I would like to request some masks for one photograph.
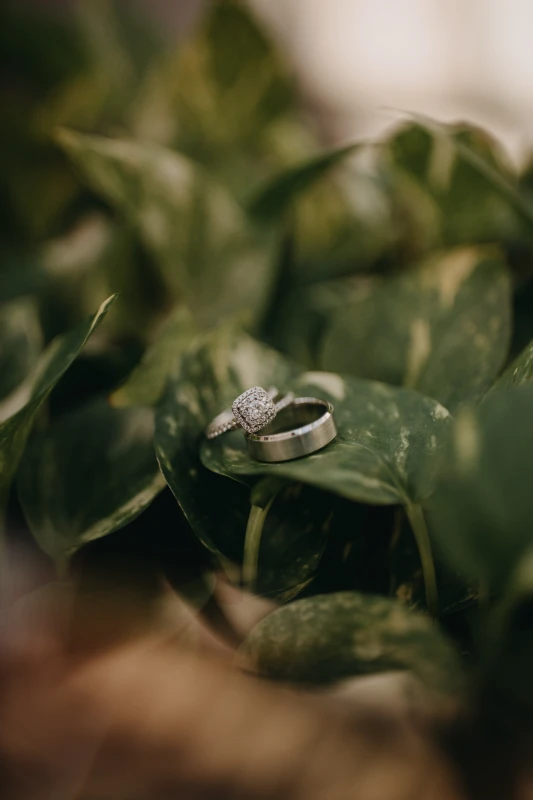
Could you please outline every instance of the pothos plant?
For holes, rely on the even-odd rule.
[[[392,669],[409,669],[436,690],[464,697],[496,685],[512,708],[532,702],[528,679],[533,653],[527,606],[533,590],[533,208],[531,169],[515,173],[492,137],[468,125],[447,126],[412,116],[385,139],[328,150],[322,146],[299,101],[290,72],[260,26],[238,2],[217,2],[176,52],[111,2],[82,3],[76,34],[54,27],[54,53],[36,22],[12,13],[1,30],[23,30],[33,58],[11,78],[19,104],[3,130],[2,157],[9,165],[0,194],[10,213],[3,216],[0,324],[0,495],[4,520],[21,511],[36,541],[64,575],[83,553],[104,561],[111,548],[127,570],[134,550],[140,563],[166,573],[176,590],[190,597],[190,584],[216,568],[253,592],[275,598],[280,607],[255,628],[243,645],[264,675],[313,684]],[[321,452],[289,463],[263,464],[250,459],[239,431],[209,442],[202,435],[207,422],[245,389],[273,385],[333,402],[339,437]],[[163,527],[165,547],[153,546]]]

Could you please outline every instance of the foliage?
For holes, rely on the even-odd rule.
[[[420,118],[409,119],[382,141],[326,149],[305,116],[290,71],[261,27],[237,0],[219,0],[177,51],[115,1],[82,2],[75,30],[3,11],[2,37],[17,36],[23,51],[11,64],[10,111],[2,128],[0,323],[0,500],[9,520],[19,504],[36,542],[65,570],[75,553],[104,553],[107,538],[126,550],[139,529],[149,538],[155,499],[167,484],[180,508],[176,539],[194,536],[201,556],[194,562],[195,580],[211,565],[284,605],[254,630],[245,646],[261,671],[277,679],[325,681],[386,669],[411,669],[434,685],[461,686],[458,661],[443,629],[456,633],[456,650],[478,663],[477,679],[510,674],[508,654],[515,652],[512,615],[530,599],[533,516],[530,482],[533,471],[533,208],[530,173],[514,174],[496,141],[469,125],[445,126]],[[330,446],[308,458],[281,464],[261,464],[248,457],[240,432],[209,442],[202,435],[207,422],[244,390],[257,383],[332,400],[340,434]],[[112,297],[87,322],[86,315],[116,291],[121,295],[101,328]]]

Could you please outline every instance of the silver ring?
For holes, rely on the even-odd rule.
[[[212,439],[226,432],[242,428],[248,433],[254,433],[260,430],[273,421],[278,413],[292,403],[295,395],[291,392],[283,396],[277,403],[273,403],[280,393],[276,387],[271,387],[266,391],[260,387],[253,387],[239,396],[234,402],[231,409],[227,409],[216,416],[206,428],[205,434],[208,439]]]
[[[333,415],[334,407],[330,402],[310,397],[298,397],[259,434],[245,434],[249,454],[257,460],[265,462],[277,462],[290,460],[314,453],[331,442],[338,433]]]

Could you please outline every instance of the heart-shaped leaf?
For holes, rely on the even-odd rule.
[[[417,504],[430,493],[439,452],[449,424],[449,413],[436,402],[412,391],[326,373],[309,373],[297,378],[297,371],[278,354],[228,326],[200,340],[185,357],[179,371],[171,381],[157,414],[156,446],[162,471],[197,534],[209,548],[241,560],[247,501],[242,489],[210,475],[205,469],[248,484],[261,475],[276,476],[317,487],[353,500],[374,504],[405,504],[414,524],[425,540],[425,526]],[[291,387],[300,395],[324,397],[333,401],[339,432],[337,440],[320,452],[306,458],[284,463],[266,464],[253,460],[247,453],[242,433],[225,434],[212,441],[202,440],[205,427],[212,417],[251,385]],[[429,554],[425,574],[431,567]],[[201,445],[203,467],[198,456]]]
[[[427,180],[435,186],[443,201],[443,211],[450,214],[450,219],[445,220],[447,241],[454,243],[469,241],[491,241],[494,237],[494,230],[490,231],[490,223],[496,223],[499,231],[511,230],[510,221],[506,211],[510,208],[524,223],[529,232],[533,231],[533,208],[521,192],[511,170],[507,165],[498,144],[485,132],[472,126],[443,124],[420,114],[412,114],[415,124],[411,130],[421,129],[432,137],[434,145],[426,151],[429,157],[425,167],[421,167]]]
[[[159,471],[153,447],[153,411],[147,408],[113,409],[103,399],[58,418],[49,429],[39,433],[30,440],[20,467],[18,482],[19,495],[24,513],[34,536],[44,551],[61,564],[86,543],[101,538],[126,525],[143,511],[166,484]]]
[[[461,671],[455,651],[425,615],[407,609],[395,600],[383,597],[347,592],[342,592],[299,600],[272,613],[255,627],[245,641],[243,648],[262,675],[281,680],[321,684],[344,679],[350,676],[402,669],[412,670],[423,681],[434,689],[443,692],[459,689],[461,679]]]
[[[259,344],[232,325],[228,324],[198,339],[185,356],[178,371],[170,379],[164,396],[158,407],[156,417],[156,451],[162,472],[197,536],[212,551],[240,561],[242,557],[244,538],[250,506],[247,490],[235,483],[224,479],[205,468],[200,461],[199,450],[206,426],[215,415],[232,404],[233,400],[245,390],[255,385],[283,387],[293,373],[289,365],[280,355]]]
[[[128,221],[136,228],[156,259],[169,288],[178,296],[183,295],[200,322],[213,323],[238,311],[247,313],[253,321],[264,310],[273,277],[275,236],[272,232],[265,233],[251,228],[244,213],[230,195],[196,164],[177,153],[153,144],[83,135],[63,130],[58,139],[92,187],[122,212]]]
[[[214,472],[241,480],[261,475],[276,476],[312,485],[358,502],[384,505],[400,503],[405,505],[416,539],[422,561],[428,608],[435,614],[438,609],[437,587],[431,546],[423,513],[419,504],[431,491],[440,449],[448,431],[449,413],[435,401],[410,390],[394,388],[382,384],[329,373],[306,373],[289,384],[297,395],[322,397],[333,402],[338,430],[337,439],[317,453],[292,461],[266,464],[254,460],[247,452],[245,442],[241,433],[226,434],[213,441],[204,440],[201,452],[203,464]]]
[[[256,461],[247,453],[245,440],[239,432],[228,434],[202,443],[202,462],[213,471],[238,479],[248,476],[275,475],[310,484],[359,502],[375,504],[416,504],[430,493],[439,452],[447,434],[450,418],[449,413],[435,401],[411,390],[392,387],[380,383],[327,373],[305,373],[289,384],[299,396],[315,396],[330,400],[334,405],[339,436],[323,450],[302,459],[269,464]]]
[[[266,478],[255,485],[252,494],[252,507],[247,528],[244,552],[243,576],[250,589],[260,595],[275,595],[279,602],[294,598],[315,577],[336,519],[335,503],[330,494],[302,484],[292,484],[282,480]]]
[[[163,394],[168,376],[172,373],[185,351],[190,345],[197,332],[197,328],[187,307],[179,306],[167,319],[159,335],[152,344],[145,352],[141,361],[121,387],[115,391],[111,397],[112,406],[119,407],[135,405],[154,405]]]
[[[505,263],[497,251],[483,248],[460,248],[432,257],[416,268],[397,277],[366,285],[361,297],[333,317],[323,344],[321,364],[325,368],[411,387],[435,398],[449,408],[453,408],[463,401],[481,394],[488,388],[504,362],[508,351],[511,327],[510,282]]]
[[[55,385],[70,366],[100,323],[117,297],[112,295],[100,307],[96,314],[71,331],[56,339],[48,348],[38,363],[33,387],[26,393],[17,394],[17,405],[9,408],[10,415],[0,423],[0,513],[2,513],[12,479],[17,469],[36,415]],[[9,409],[4,405],[1,412],[7,413]]]
[[[485,586],[492,585],[498,587],[507,580],[521,557],[533,544],[533,494],[531,490],[531,476],[533,472],[533,384],[528,384],[519,388],[491,393],[476,410],[464,410],[454,425],[450,451],[433,496],[428,502],[431,526],[443,552],[454,566],[465,576],[482,580]]]

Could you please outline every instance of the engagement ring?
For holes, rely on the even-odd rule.
[[[272,387],[267,391],[260,387],[253,387],[239,396],[233,403],[232,408],[221,412],[208,426],[206,430],[207,439],[212,439],[226,432],[240,428],[243,428],[246,433],[252,434],[258,432],[275,419],[277,414],[293,402],[295,396],[292,392],[287,394],[278,401],[274,402],[280,394],[278,388]]]

